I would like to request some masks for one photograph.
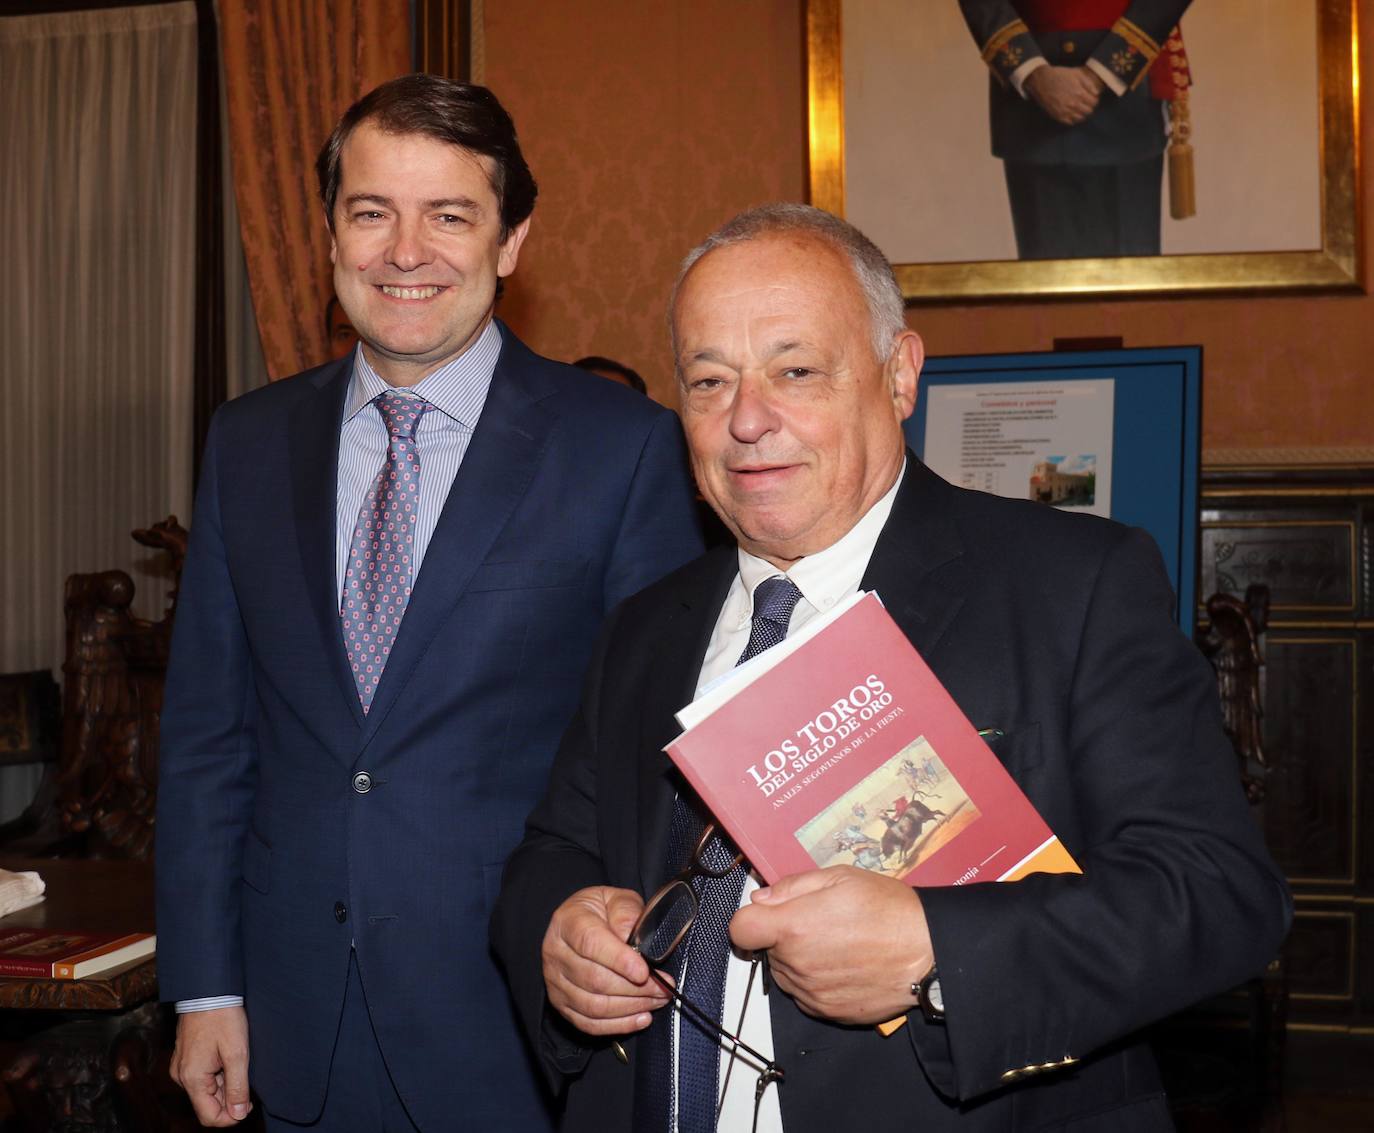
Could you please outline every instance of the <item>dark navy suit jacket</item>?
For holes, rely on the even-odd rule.
[[[502,866],[541,790],[605,611],[700,551],[680,427],[674,414],[619,385],[533,355],[506,328],[488,399],[433,536],[369,716],[363,717],[341,637],[335,562],[335,483],[341,415],[352,362],[335,362],[251,393],[218,411],[208,441],[178,610],[162,725],[157,867],[160,992],[168,1001],[229,993],[247,996],[252,1081],[270,1112],[301,1122],[319,1114],[353,946],[376,1032],[398,1090],[421,1129],[538,1129],[546,1124],[544,1105],[488,948],[487,926]],[[370,790],[354,789],[360,770],[370,774]]]
[[[769,996],[784,1125],[790,1133],[861,1129],[1158,1132],[1172,1128],[1153,1059],[1133,1033],[1149,1022],[1256,973],[1274,955],[1291,915],[1291,901],[1244,800],[1208,665],[1172,620],[1170,585],[1149,535],[1107,521],[953,488],[908,455],[907,472],[864,578],[970,719],[1005,732],[992,748],[1085,872],[922,891],[947,1008],[947,1023],[926,1023],[918,1011],[889,1039],[870,1027],[843,1027],[806,1016],[780,991]],[[609,620],[589,673],[582,707],[561,746],[549,787],[508,867],[493,923],[493,938],[549,1077],[569,1090],[564,1128],[579,1133],[645,1133],[653,1127],[632,1110],[636,1042],[626,1039],[629,1065],[559,1021],[546,1004],[538,947],[553,910],[576,889],[603,883],[651,894],[664,881],[675,780],[661,747],[677,734],[672,714],[692,697],[703,656],[738,561],[722,547],[626,602]]]

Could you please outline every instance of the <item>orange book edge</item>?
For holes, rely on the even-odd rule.
[[[53,963],[52,978],[61,979],[80,979],[75,973],[78,966],[88,961],[109,957],[117,953],[128,952],[128,956],[112,961],[109,966],[113,967],[127,959],[137,958],[140,953],[140,946],[147,942],[152,945],[140,955],[150,955],[155,949],[156,936],[144,933],[131,933],[114,940],[62,959]]]

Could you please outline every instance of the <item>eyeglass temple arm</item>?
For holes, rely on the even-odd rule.
[[[697,1023],[714,1031],[726,1039],[735,1047],[751,1057],[772,1080],[779,1080],[785,1077],[785,1072],[772,1060],[766,1057],[728,1031],[694,1004],[679,993],[672,983],[667,980],[660,970],[651,964],[649,970],[652,977],[674,1000],[684,1012],[691,1016]]]

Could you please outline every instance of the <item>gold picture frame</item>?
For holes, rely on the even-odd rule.
[[[1356,0],[1316,0],[1319,58],[1321,247],[1317,250],[1200,254],[1036,261],[1002,260],[996,261],[893,264],[898,281],[909,301],[934,301],[1272,291],[1362,291],[1360,171],[1358,116],[1359,69]],[[806,0],[810,202],[842,217],[845,212],[844,89],[841,33],[843,0]]]

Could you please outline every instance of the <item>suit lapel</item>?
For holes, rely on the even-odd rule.
[[[679,779],[662,748],[680,733],[673,715],[694,698],[702,663],[726,595],[739,567],[734,546],[709,552],[685,583],[666,623],[658,632],[655,653],[646,682],[639,749],[637,812],[639,873],[645,895],[658,887],[665,878],[672,811]]]
[[[335,553],[338,455],[342,413],[352,372],[350,357],[320,371],[315,391],[300,399],[289,409],[288,440],[295,530],[309,601],[317,623],[328,664],[356,724],[364,723],[356,686],[348,662],[340,624]]]
[[[486,402],[469,446],[444,505],[366,721],[364,741],[369,741],[384,721],[433,640],[452,613],[472,577],[528,489],[538,467],[556,417],[540,403],[554,388],[529,364],[530,353],[503,328],[503,344]]]
[[[908,467],[888,521],[880,535],[860,587],[877,592],[892,617],[919,653],[928,659],[935,650],[963,602],[963,585],[956,570],[938,570],[962,556],[962,541],[948,511],[950,487],[908,452]]]

